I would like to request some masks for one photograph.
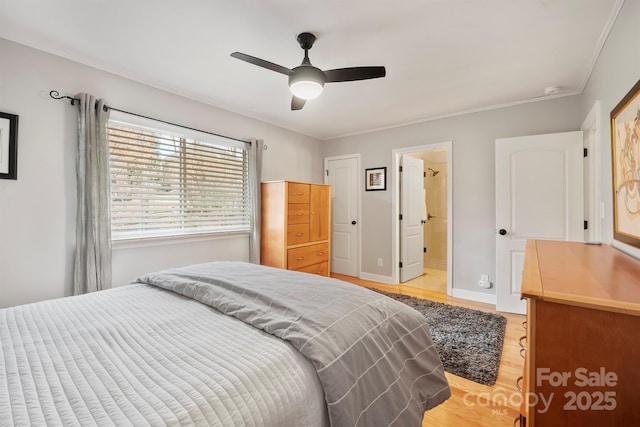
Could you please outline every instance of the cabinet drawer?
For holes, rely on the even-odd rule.
[[[322,262],[328,261],[329,252],[327,243],[324,243],[287,250],[287,259],[288,261],[287,268],[291,270],[295,270],[303,267],[308,266]]]
[[[327,261],[325,261],[320,263],[307,266],[296,269],[296,271],[304,272],[308,273],[321,275],[324,276],[329,276],[329,270],[328,265],[329,265]]]
[[[294,183],[288,183],[288,203],[309,203],[310,197],[310,184]]]
[[[294,224],[288,226],[287,233],[287,245],[293,245],[305,243],[309,242],[309,224]]]
[[[302,203],[289,203],[287,207],[287,224],[309,224],[309,205]]]

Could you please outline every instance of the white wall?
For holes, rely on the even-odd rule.
[[[264,154],[263,180],[289,179],[303,181],[322,182],[322,147],[320,141],[252,119],[203,104],[15,43],[0,39],[0,111],[19,115],[18,154],[18,181],[0,180],[0,307],[9,306],[68,295],[71,293],[75,228],[76,192],[75,173],[75,147],[77,135],[77,106],[48,98],[49,90],[56,89],[65,94],[85,92],[104,98],[110,106],[238,138],[262,138],[269,147]],[[161,245],[115,248],[113,256],[114,285],[127,283],[142,272],[215,259],[248,260],[247,237],[243,235],[221,239],[186,241],[174,246]]]
[[[640,0],[627,0],[623,5],[595,66],[581,99],[581,109],[583,118],[587,115],[597,100],[601,100],[601,118],[602,128],[600,134],[600,168],[601,172],[600,181],[600,200],[605,206],[605,214],[602,224],[602,240],[640,259],[640,249],[629,246],[622,243],[613,241],[613,207],[612,184],[610,112],[634,85],[640,78]]]
[[[560,132],[578,130],[583,118],[579,97],[572,96],[442,119],[328,141],[324,144],[324,156],[334,156],[361,152],[361,174],[367,168],[384,166],[391,167],[393,149],[448,141],[452,141],[453,160],[453,290],[466,290],[491,294],[496,294],[494,289],[485,290],[477,286],[480,274],[488,274],[493,282],[495,275],[495,203],[494,144],[496,138]],[[362,192],[362,272],[390,277],[392,273],[391,266],[391,192],[393,173],[388,173],[387,192]],[[383,258],[383,267],[377,267],[376,258]]]

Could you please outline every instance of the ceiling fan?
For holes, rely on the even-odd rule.
[[[312,33],[304,32],[297,35],[297,40],[300,46],[305,52],[304,58],[301,65],[292,69],[258,58],[238,52],[233,52],[231,56],[238,59],[288,76],[290,89],[293,95],[291,105],[291,110],[301,110],[305,104],[306,100],[313,99],[319,96],[323,89],[325,83],[353,81],[380,78],[386,75],[385,66],[352,67],[328,70],[324,71],[311,65],[308,55],[308,50],[312,48],[316,38]]]

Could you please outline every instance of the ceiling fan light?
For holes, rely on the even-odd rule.
[[[307,100],[317,98],[321,93],[326,79],[323,71],[310,65],[301,65],[301,66],[294,68],[289,75],[289,83],[290,89],[293,95],[299,98]]]
[[[307,100],[313,99],[318,97],[321,93],[324,85],[312,80],[300,80],[290,84],[290,89],[293,95],[299,98]]]

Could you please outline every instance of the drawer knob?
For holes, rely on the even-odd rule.
[[[304,260],[304,256],[300,256],[296,258],[296,260],[300,261]]]
[[[317,255],[319,256],[323,256],[324,254],[324,252],[318,252]]]
[[[304,193],[302,192],[296,192],[295,195],[300,196],[304,195]]]
[[[297,238],[298,237],[301,237],[305,234],[301,233],[296,233]]]
[[[301,212],[296,212],[295,216],[296,215],[297,216],[301,216],[304,214]]]

